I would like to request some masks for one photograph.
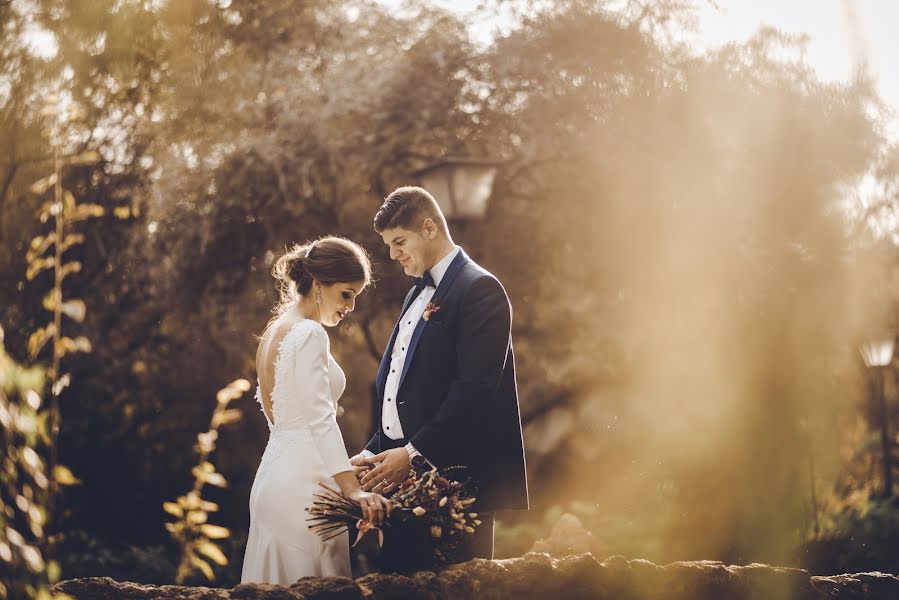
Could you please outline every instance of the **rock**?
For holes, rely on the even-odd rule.
[[[576,516],[569,513],[563,513],[551,530],[548,538],[537,540],[529,551],[546,553],[552,556],[565,556],[588,553],[593,549],[594,540],[591,532],[587,530]]]
[[[811,578],[807,571],[759,564],[728,566],[716,561],[677,562],[661,566],[642,560],[628,560],[620,556],[613,556],[601,562],[589,553],[562,557],[533,552],[519,558],[489,561],[480,558],[435,572],[423,571],[411,575],[370,574],[355,580],[344,578],[304,578],[289,587],[258,584],[241,584],[229,590],[204,587],[156,586],[117,581],[106,577],[62,581],[53,588],[81,600],[142,600],[146,599],[197,600],[384,600],[403,599],[450,600],[519,598],[561,600],[892,600],[899,599],[899,576],[877,572]]]

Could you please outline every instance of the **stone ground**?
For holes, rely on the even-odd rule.
[[[54,587],[80,600],[120,599],[127,600],[161,599],[182,600],[255,600],[392,600],[396,599],[483,600],[512,598],[566,600],[570,599],[627,600],[899,600],[899,576],[877,572],[821,577],[811,576],[804,570],[763,565],[728,566],[716,561],[677,562],[661,566],[642,560],[628,560],[617,555],[600,562],[589,553],[554,558],[545,553],[531,552],[519,558],[490,561],[478,559],[436,572],[424,571],[412,575],[370,574],[354,580],[347,578],[304,578],[289,587],[251,584],[224,589],[202,587],[156,586],[116,581],[110,578],[88,578],[63,581]]]

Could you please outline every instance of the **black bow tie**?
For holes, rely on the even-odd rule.
[[[415,286],[419,291],[423,289],[428,286],[436,288],[435,283],[429,271],[426,271],[422,277],[413,278],[413,282]]]

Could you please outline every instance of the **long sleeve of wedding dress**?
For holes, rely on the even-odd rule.
[[[333,475],[352,469],[336,419],[337,400],[343,392],[346,382],[344,373],[330,354],[328,336],[319,322],[304,320],[294,325],[280,343],[274,370],[274,384],[271,395],[271,411],[274,422],[269,422],[270,436],[253,484],[250,496],[250,526],[241,582],[268,583],[290,585],[305,576],[350,576],[349,541],[347,532],[324,541],[309,529],[306,510],[312,503],[319,481],[336,488]]]
[[[329,374],[329,339],[326,332],[320,327],[316,327],[296,352],[294,363],[297,386],[303,391],[298,407],[312,434],[315,444],[330,475],[352,470],[342,435],[336,420],[336,403],[332,398],[331,382]]]

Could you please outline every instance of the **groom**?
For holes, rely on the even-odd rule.
[[[511,335],[511,306],[500,281],[469,258],[452,240],[444,216],[434,198],[420,187],[400,187],[385,199],[374,219],[374,227],[389,248],[390,254],[414,280],[382,359],[376,382],[381,417],[379,427],[363,452],[350,460],[360,473],[368,466],[361,481],[366,490],[389,491],[408,477],[412,465],[419,467],[430,465],[440,469],[455,465],[466,465],[479,491],[475,506],[482,523],[463,548],[459,560],[493,557],[494,510],[501,509],[528,509],[528,493]]]

